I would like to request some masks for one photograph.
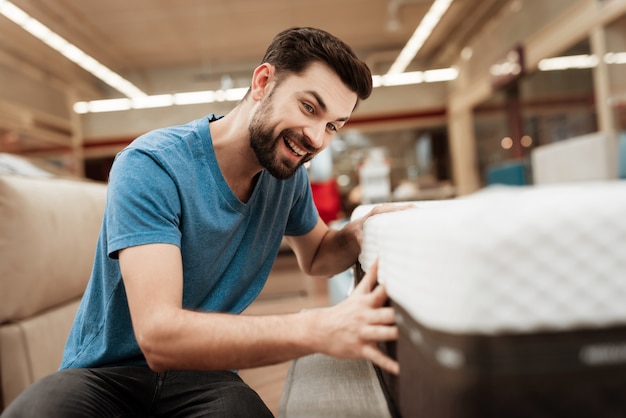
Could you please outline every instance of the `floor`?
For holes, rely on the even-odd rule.
[[[279,255],[263,291],[259,297],[244,313],[258,315],[297,312],[303,309],[328,306],[329,302],[327,288],[325,279],[306,276],[299,269],[292,253],[287,252]],[[271,366],[241,370],[240,375],[252,388],[256,390],[276,417],[280,398],[289,367],[289,362]]]

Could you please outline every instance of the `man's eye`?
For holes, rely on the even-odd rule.
[[[307,103],[303,103],[303,106],[305,110],[309,113],[313,113],[314,112],[314,108],[310,105]]]
[[[327,126],[328,129],[335,132],[339,129],[333,124],[331,123],[328,123]]]

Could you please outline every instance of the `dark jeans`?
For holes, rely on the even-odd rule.
[[[271,413],[256,392],[243,382],[237,374],[229,371],[204,372],[190,371],[171,371],[163,373],[155,373],[147,367],[111,367],[105,368],[62,370],[42,379],[29,387],[3,411],[2,418],[27,417],[45,418],[101,417],[273,417]]]

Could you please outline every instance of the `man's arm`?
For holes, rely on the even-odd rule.
[[[375,267],[347,300],[331,308],[284,315],[254,316],[196,312],[182,308],[182,261],[179,247],[167,244],[151,244],[124,249],[118,254],[136,339],[151,368],[158,371],[177,369],[221,370],[254,367],[282,362],[316,352],[342,358],[366,358],[394,373],[399,372],[397,363],[377,349],[376,342],[397,339],[397,331],[392,310],[383,306],[387,297],[383,286],[375,287],[376,279]]]
[[[320,217],[316,226],[309,233],[299,236],[285,236],[286,240],[297,256],[300,268],[307,274],[314,276],[331,276],[341,272],[354,265],[361,250],[363,227],[366,221],[371,217],[380,214],[403,210],[414,207],[410,204],[384,204],[376,206],[366,215],[347,224],[340,230],[329,229]]]

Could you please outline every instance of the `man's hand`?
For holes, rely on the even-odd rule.
[[[381,214],[405,210],[408,209],[415,208],[415,204],[405,204],[383,203],[375,206],[366,214],[362,217],[354,220],[344,227],[345,232],[349,232],[355,236],[360,248],[362,245],[363,228],[366,221],[371,217]]]
[[[394,312],[392,308],[383,306],[388,298],[383,285],[377,285],[377,269],[378,265],[376,261],[369,271],[347,299],[334,307],[320,312],[321,330],[326,331],[325,335],[320,336],[321,352],[340,358],[366,358],[380,367],[394,374],[399,374],[399,366],[397,362],[383,353],[377,346],[377,342],[396,340],[398,335],[398,330],[395,324]]]

